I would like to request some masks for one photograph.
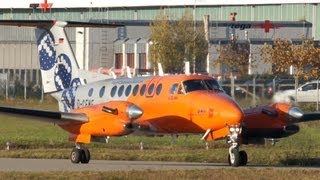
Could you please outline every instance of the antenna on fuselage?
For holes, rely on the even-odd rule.
[[[163,68],[162,67],[161,63],[158,63],[158,75],[160,76],[164,76]]]

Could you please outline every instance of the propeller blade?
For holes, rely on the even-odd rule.
[[[306,122],[311,121],[320,120],[320,112],[313,112],[311,113],[304,113],[303,115],[299,120],[299,122]]]

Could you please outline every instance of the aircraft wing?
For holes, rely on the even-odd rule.
[[[8,107],[4,107],[0,106],[0,114],[4,114],[17,117],[30,117],[30,120],[36,120],[58,124],[75,123],[84,123],[89,122],[89,118],[84,114],[80,113],[71,113],[59,112],[40,110],[27,109]]]

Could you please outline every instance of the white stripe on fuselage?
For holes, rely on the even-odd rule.
[[[146,77],[126,78],[110,79],[99,81],[85,85],[71,88],[52,94],[56,99],[60,99],[59,106],[59,110],[65,112],[69,112],[73,109],[76,109],[88,106],[90,106],[114,100],[121,100],[125,101],[132,93],[133,88],[137,85],[148,79],[155,77],[153,76]],[[131,84],[130,94],[126,93],[127,87],[128,89]],[[110,92],[113,90],[115,92]],[[122,92],[118,92],[122,90]]]

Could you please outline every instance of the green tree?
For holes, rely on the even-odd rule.
[[[157,16],[156,20],[152,22],[151,27],[151,42],[150,51],[152,61],[154,65],[160,62],[163,67],[165,72],[172,73],[182,73],[184,68],[184,61],[189,61],[192,67],[195,61],[196,71],[203,71],[204,67],[203,67],[208,49],[208,45],[204,35],[204,28],[197,27],[192,20],[192,15],[187,11],[178,21],[170,21],[168,16],[161,14]]]

